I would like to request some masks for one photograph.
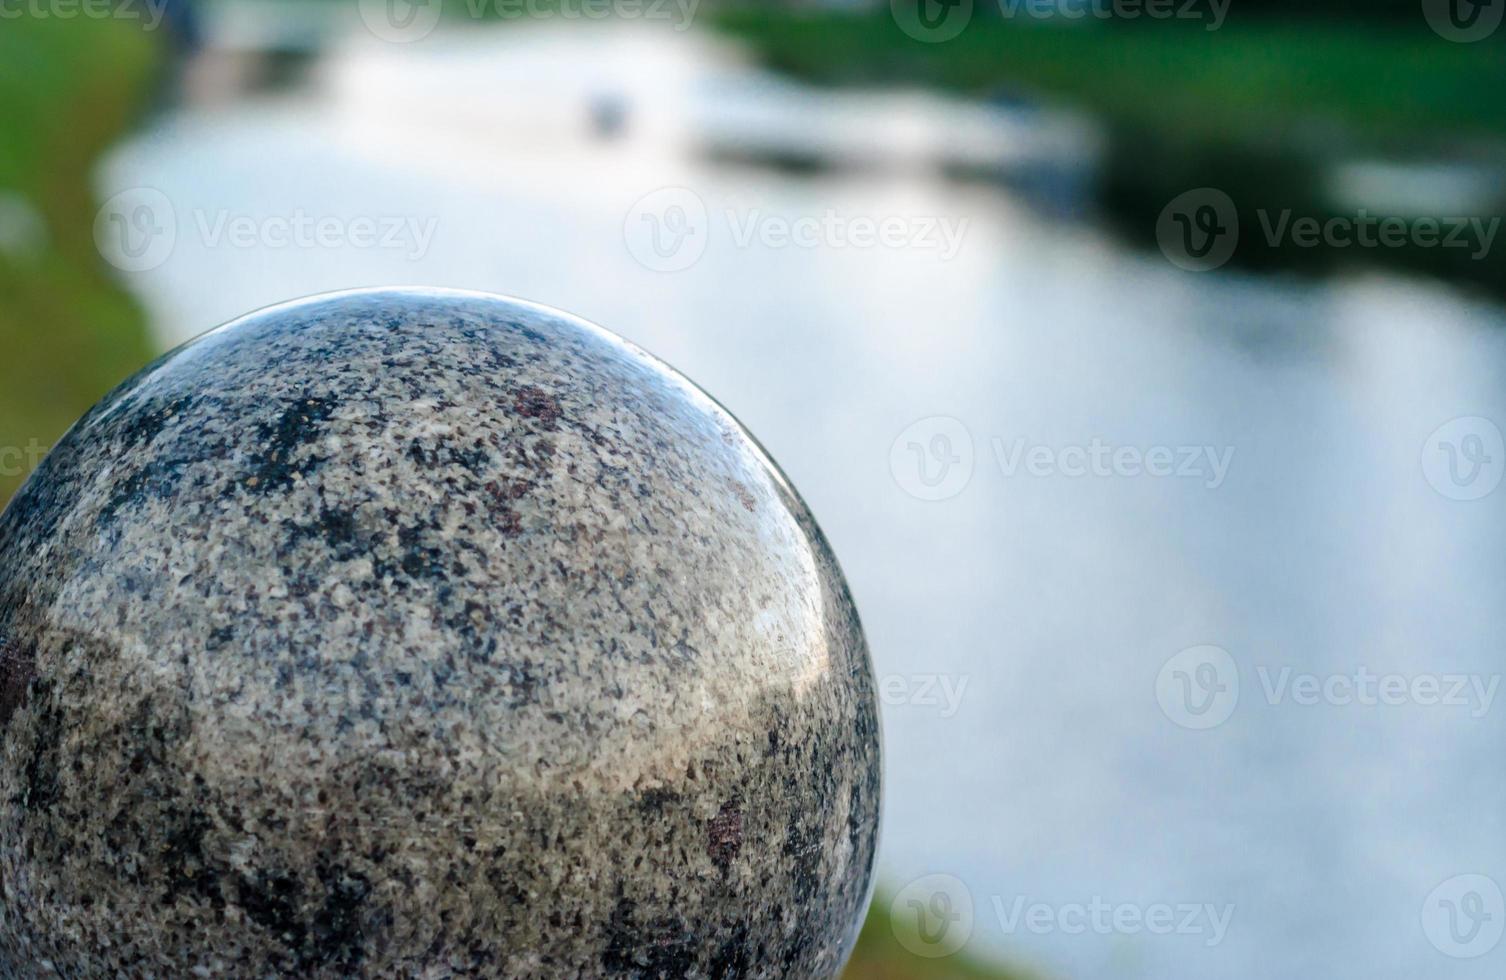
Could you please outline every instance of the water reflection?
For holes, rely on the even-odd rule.
[[[242,102],[230,113],[182,109],[117,152],[101,177],[102,191],[153,185],[172,201],[179,233],[173,260],[130,278],[169,343],[265,303],[339,287],[420,282],[498,291],[547,302],[609,326],[680,368],[743,418],[804,492],[842,557],[870,632],[879,672],[912,693],[935,674],[968,684],[951,715],[915,696],[887,708],[888,793],[884,864],[892,881],[950,871],[973,889],[980,939],[1061,974],[1085,977],[1496,976],[1499,960],[1447,960],[1426,941],[1418,909],[1437,883],[1462,872],[1506,876],[1501,714],[1439,706],[1305,707],[1267,688],[1289,674],[1496,674],[1506,613],[1500,496],[1464,503],[1434,492],[1421,453],[1434,429],[1460,415],[1506,420],[1506,337],[1500,312],[1426,283],[1359,277],[1318,284],[1188,274],[982,184],[947,181],[936,125],[964,114],[973,135],[945,147],[1005,145],[1044,154],[1077,131],[1058,119],[1036,127],[914,94],[836,104],[737,66],[703,36],[640,32],[562,33],[516,26],[407,50],[350,41],[315,65],[309,88]],[[1018,897],[1029,903],[1233,904],[1227,935],[1035,931],[1006,923]],[[1227,649],[1240,670],[1241,694],[1229,721],[1205,732],[1180,728],[1157,705],[1157,675],[1173,653],[1202,643]],[[905,492],[912,475],[890,471],[891,445],[912,424],[939,415],[962,422],[973,475],[953,498],[928,504]],[[297,214],[435,225],[432,241],[302,248],[274,245],[258,230],[242,248],[213,229]],[[789,242],[790,229],[831,212],[844,222],[921,216],[967,224],[955,256],[940,248]],[[634,256],[634,220],[674,221],[699,253],[679,272],[657,272]],[[1221,482],[1143,472],[1153,447],[1233,452]],[[1143,465],[1072,477],[1067,448],[1135,448]],[[883,167],[842,167],[843,147],[908,147]],[[838,157],[836,167],[753,167],[739,148],[797,159]],[[665,188],[688,190],[667,209],[644,214],[640,201]],[[1019,459],[1038,446],[1054,464],[1038,477]],[[882,120],[881,139],[843,121]]]

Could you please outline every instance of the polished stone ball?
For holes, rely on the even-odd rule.
[[[249,315],[166,356],[106,398],[61,441],[0,520],[0,975],[81,977],[825,977],[840,969],[869,894],[879,803],[878,714],[869,658],[854,606],[825,539],[789,483],[736,420],[671,369],[593,325],[533,305],[474,293],[381,290],[326,295]]]

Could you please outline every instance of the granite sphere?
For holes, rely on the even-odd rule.
[[[107,397],[62,439],[0,520],[0,976],[128,977],[828,977],[842,966],[869,894],[880,793],[876,697],[865,641],[842,575],[806,506],[744,428],[682,376],[607,332],[561,313],[500,297],[429,290],[373,290],[311,298],[244,317],[166,356]]]

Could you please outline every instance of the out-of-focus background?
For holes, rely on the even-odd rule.
[[[594,319],[672,362],[742,417],[804,492],[842,559],[867,625],[885,704],[887,778],[880,889],[849,975],[861,978],[1498,978],[1506,974],[1506,707],[1496,699],[1506,651],[1506,384],[1506,31],[1505,0],[806,0],[761,4],[677,0],[0,0],[0,500],[90,403],[162,351],[252,308],[323,290],[378,284],[454,285],[522,296]]]

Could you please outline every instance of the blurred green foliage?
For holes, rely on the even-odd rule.
[[[1247,18],[1237,2],[1217,32],[1194,20],[1047,25],[978,14],[958,37],[938,44],[918,43],[899,30],[886,5],[871,13],[796,12],[738,6],[717,12],[716,25],[748,41],[771,67],[811,80],[835,84],[933,84],[981,96],[1010,92],[1080,107],[1112,120],[1189,136],[1224,139],[1284,130],[1310,120],[1339,127],[1338,136],[1413,137],[1420,133],[1454,137],[1463,132],[1506,134],[1506,45],[1446,43],[1427,28],[1420,14],[1409,20]]]
[[[25,477],[16,461],[30,462],[28,447],[49,446],[98,398],[149,360],[153,352],[143,316],[123,290],[109,278],[92,238],[96,204],[91,193],[91,171],[100,154],[129,127],[147,96],[157,60],[153,39],[132,22],[118,19],[24,17],[4,21],[0,48],[0,195],[25,202],[40,215],[46,234],[27,250],[0,250],[0,434],[0,504],[9,499]]]
[[[1105,222],[1138,247],[1153,248],[1155,223],[1166,204],[1190,188],[1219,187],[1235,202],[1241,227],[1256,228],[1262,216],[1290,211],[1322,221],[1349,215],[1354,204],[1333,195],[1335,164],[1345,160],[1450,161],[1506,174],[1506,44],[1452,44],[1432,32],[1418,7],[1405,11],[1388,2],[1380,15],[1360,16],[1347,1],[1326,0],[1304,14],[1285,0],[1271,0],[1252,9],[1235,2],[1216,31],[1204,20],[1044,22],[1021,16],[1006,18],[980,5],[958,37],[924,44],[903,33],[888,9],[842,12],[734,6],[717,11],[715,24],[746,43],[770,67],[814,82],[833,85],[925,85],[990,99],[1080,110],[1098,121],[1107,138],[1095,199]],[[1506,253],[1410,245],[1381,249],[1307,248],[1242,235],[1232,261],[1245,269],[1322,276],[1351,267],[1384,266],[1433,276],[1499,298],[1506,297]],[[1505,184],[1466,206],[1483,221],[1506,215]],[[1388,216],[1386,201],[1365,209],[1377,218]]]
[[[926,958],[915,955],[900,944],[890,920],[890,909],[893,896],[880,891],[874,899],[854,953],[844,975],[845,980],[1038,980],[1036,975],[1014,970],[968,954],[966,949],[954,955],[936,958]]]

